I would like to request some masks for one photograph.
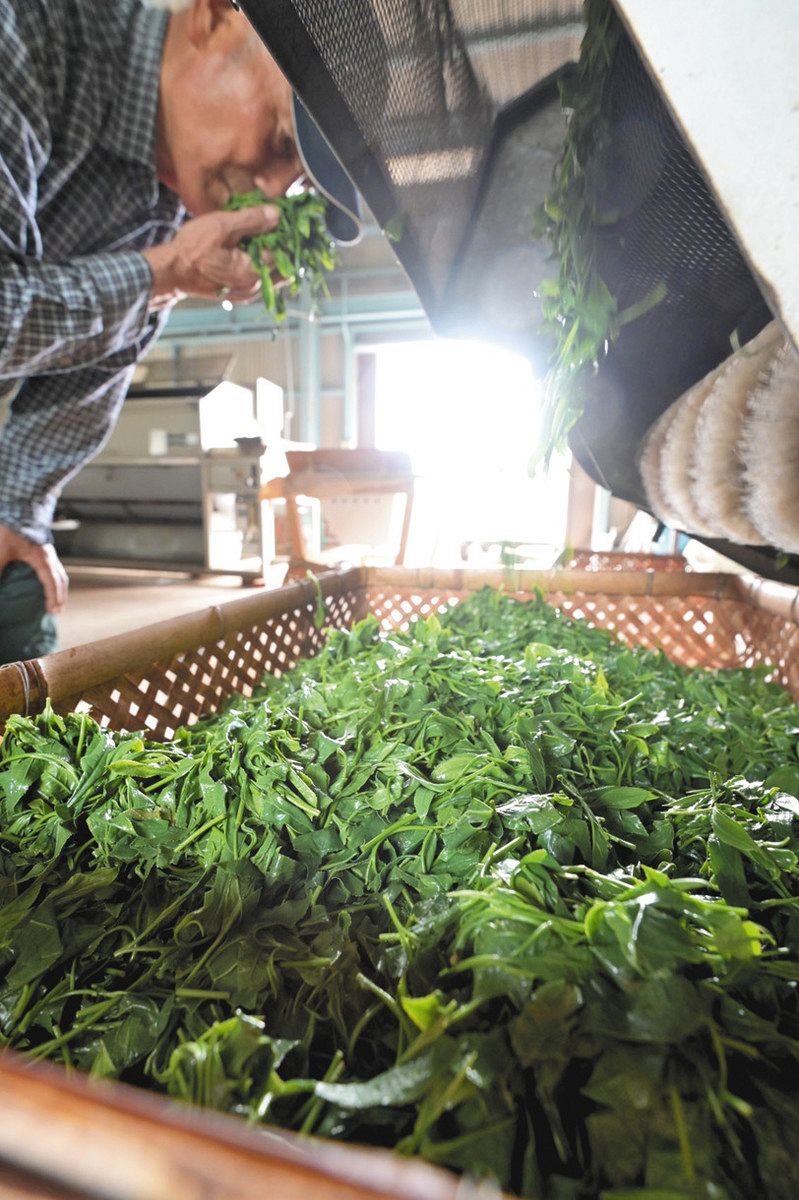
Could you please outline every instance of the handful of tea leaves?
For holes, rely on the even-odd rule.
[[[261,292],[266,309],[279,321],[285,317],[287,295],[296,296],[303,282],[308,282],[312,298],[320,294],[327,295],[326,273],[334,269],[338,262],[335,246],[325,225],[325,202],[311,192],[269,199],[259,190],[232,195],[225,207],[225,211],[235,211],[268,203],[277,207],[281,214],[278,226],[272,231],[246,239],[241,245],[249,254],[261,282]],[[276,287],[273,277],[275,271],[286,283]]]

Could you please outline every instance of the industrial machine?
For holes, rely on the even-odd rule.
[[[65,487],[59,502],[55,532],[56,547],[66,562],[239,574],[246,578],[258,577],[276,553],[273,512],[258,496],[262,483],[280,473],[282,454],[278,447],[282,417],[282,389],[266,380],[259,380],[256,397],[250,389],[223,380],[210,388],[196,384],[131,389],[117,425],[104,450]]]
[[[437,333],[503,342],[526,352],[544,374],[554,349],[542,326],[541,307],[555,309],[555,327],[569,330],[559,349],[569,368],[585,349],[584,412],[569,434],[570,449],[590,476],[615,496],[645,509],[651,504],[639,468],[644,436],[673,403],[776,319],[799,353],[796,186],[797,164],[795,64],[799,39],[795,0],[774,0],[768,5],[677,0],[497,0],[236,0],[269,48],[389,237]],[[761,574],[799,584],[799,556],[790,544],[768,545],[694,532],[709,545]],[[556,262],[551,237],[532,236],[544,217],[563,231]],[[795,483],[777,507],[797,509]],[[552,199],[554,171],[568,198]],[[565,187],[577,171],[583,191]],[[795,462],[789,459],[784,474],[795,481]],[[578,51],[587,17],[587,44]]]

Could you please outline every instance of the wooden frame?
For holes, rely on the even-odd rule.
[[[125,1085],[101,1083],[48,1064],[33,1064],[14,1052],[0,1053],[0,1197],[36,1200],[296,1200],[456,1200],[463,1195],[461,1181],[449,1172],[385,1152],[305,1139],[280,1131],[253,1130],[239,1119],[201,1111]]]
[[[299,495],[322,499],[347,495],[373,495],[402,494],[405,498],[403,521],[395,564],[402,565],[405,558],[414,498],[414,479],[409,458],[405,453],[364,448],[352,449],[326,449],[286,451],[289,474],[269,481],[261,489],[260,500],[271,500],[281,498],[285,500],[292,548],[290,567],[314,565],[306,545],[297,502]]]

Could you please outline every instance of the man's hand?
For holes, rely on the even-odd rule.
[[[50,613],[56,613],[62,610],[66,602],[68,587],[68,576],[52,545],[39,545],[30,541],[6,526],[0,524],[0,575],[9,562],[18,561],[26,563],[35,572],[44,589],[46,610]]]
[[[270,231],[278,226],[280,214],[276,206],[268,205],[231,212],[208,213],[189,220],[179,231],[173,240],[142,252],[153,273],[153,305],[158,308],[184,295],[203,298],[216,298],[223,292],[226,298],[234,302],[249,302],[257,294],[260,282],[248,255],[238,246],[242,239]]]

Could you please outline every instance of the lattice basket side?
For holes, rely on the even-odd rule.
[[[358,568],[256,594],[46,657],[0,667],[0,730],[10,714],[36,714],[48,699],[58,711],[89,711],[103,726],[117,730],[146,732],[155,739],[169,740],[177,728],[219,711],[234,693],[250,695],[265,674],[280,674],[294,665],[300,657],[316,654],[324,641],[324,630],[348,627],[366,613],[363,574]],[[321,627],[317,627],[319,597],[325,600]]]
[[[156,740],[171,740],[180,726],[190,725],[202,718],[219,712],[233,695],[251,696],[265,675],[281,676],[302,658],[315,656],[323,646],[328,630],[349,628],[363,612],[363,598],[356,590],[326,596],[324,623],[317,625],[314,600],[241,630],[217,642],[179,653],[166,663],[156,661],[141,671],[132,672],[64,701],[59,707],[66,710],[88,711],[102,726],[124,731],[143,731]]]
[[[676,572],[690,571],[691,569],[686,559],[679,555],[659,555],[636,552],[613,551],[609,552],[593,551],[576,551],[568,562],[563,565],[567,568],[594,571],[643,571]]]
[[[429,616],[433,613],[442,613],[468,596],[468,591],[444,589],[426,589],[420,592],[413,590],[407,591],[370,589],[367,594],[366,602],[369,610],[378,620],[383,631],[406,630],[412,621]]]
[[[650,598],[597,595],[573,596],[554,594],[547,598],[553,605],[574,618],[585,618],[591,625],[610,631],[625,644],[662,652],[673,661],[683,666],[716,669],[741,665],[735,638],[746,604],[699,596]]]
[[[546,601],[570,616],[609,631],[626,644],[663,652],[673,661],[683,666],[716,669],[767,664],[773,668],[771,676],[799,698],[799,626],[771,613],[753,608],[748,602],[701,596],[632,596],[597,593],[566,593],[558,591],[545,594]],[[412,619],[443,611],[468,596],[468,591],[452,589],[419,589],[407,592],[397,588],[369,590],[367,603],[385,630],[407,627]],[[530,593],[508,592],[518,600],[530,600]]]
[[[690,576],[684,571],[663,572],[647,567],[630,566],[630,556],[624,556],[609,570],[583,568],[546,571],[489,571],[385,568],[371,568],[365,573],[370,609],[380,620],[385,629],[405,627],[410,617],[427,615],[436,609],[441,610],[483,586],[495,587],[524,600],[539,591],[547,596],[560,596],[561,607],[580,596],[593,611],[595,598],[600,595],[615,615],[620,605],[637,598],[647,601],[701,596],[716,599],[728,596],[737,598],[739,594],[734,576],[714,573]],[[647,561],[657,561],[656,556],[639,556]]]
[[[745,607],[739,627],[735,634],[739,664],[750,667],[766,665],[772,668],[771,677],[782,683],[799,701],[799,625],[794,621],[757,608]]]

